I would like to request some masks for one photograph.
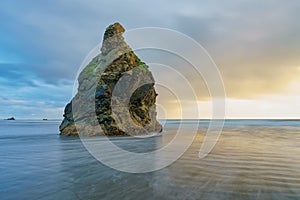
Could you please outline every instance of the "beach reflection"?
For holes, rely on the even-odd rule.
[[[223,132],[212,152],[203,159],[198,159],[199,150],[209,122],[201,122],[195,141],[182,157],[169,166],[161,170],[149,173],[133,174],[118,171],[105,166],[93,157],[84,147],[79,138],[69,137],[61,137],[55,134],[58,123],[51,122],[24,124],[1,124],[0,129],[0,166],[1,170],[0,183],[1,199],[300,199],[300,163],[299,159],[300,151],[300,122],[274,121],[227,121]],[[162,136],[145,139],[112,138],[113,143],[124,149],[134,152],[146,152],[161,148],[172,140],[177,125],[174,121],[166,124],[165,129],[168,133]],[[189,123],[183,125],[189,138]],[[118,161],[118,154],[109,158]],[[129,161],[119,165],[128,165]],[[12,134],[8,134],[10,130],[14,130]]]

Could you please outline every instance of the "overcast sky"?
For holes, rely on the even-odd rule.
[[[281,0],[253,0],[181,1],[169,0],[145,1],[137,0],[133,1],[69,0],[36,1],[28,0],[22,0],[0,1],[0,118],[6,118],[12,116],[19,118],[61,118],[64,106],[71,99],[73,86],[78,68],[89,51],[101,42],[104,30],[109,24],[119,21],[127,29],[146,27],[162,27],[177,30],[191,37],[201,44],[209,53],[217,65],[223,77],[227,96],[227,118],[300,118],[300,23],[300,1],[296,0],[285,1]],[[166,95],[162,94],[158,102],[165,110],[164,114],[160,113],[160,117],[178,118],[177,108]],[[210,103],[200,99],[197,103],[204,118],[210,116]],[[205,92],[201,90],[199,85],[200,94]]]

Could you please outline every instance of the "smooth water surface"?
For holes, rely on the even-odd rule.
[[[75,137],[59,137],[58,132],[59,121],[8,121],[2,120],[0,124],[0,200],[13,199],[132,199],[281,199],[300,199],[300,121],[259,120],[234,120],[226,121],[223,132],[212,152],[203,159],[199,159],[198,155],[209,121],[200,121],[198,133],[192,145],[179,160],[166,168],[155,172],[140,174],[133,174],[117,171],[102,164],[93,157],[84,147],[79,138]],[[165,124],[166,135],[146,139],[130,138],[111,138],[113,142],[122,148],[135,152],[146,152],[162,147],[172,140],[180,121],[172,120]],[[181,123],[188,137],[191,125],[198,121],[182,121]]]

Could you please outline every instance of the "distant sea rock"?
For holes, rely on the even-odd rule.
[[[146,64],[139,59],[125,41],[122,35],[125,31],[121,24],[117,23],[107,26],[104,36],[100,54],[93,58],[91,62],[83,69],[79,75],[78,80],[79,85],[77,93],[70,103],[67,104],[64,110],[64,118],[59,128],[62,135],[78,135],[78,133],[89,136],[96,135],[118,136],[133,135],[143,135],[162,131],[162,127],[158,122],[156,118],[156,107],[155,103],[157,94],[154,87],[154,79]]]
[[[6,120],[15,120],[15,118],[13,117],[9,117],[11,118],[7,118]]]

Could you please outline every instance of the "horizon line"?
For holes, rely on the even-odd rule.
[[[182,121],[189,120],[226,120],[224,121],[229,120],[279,120],[284,121],[282,120],[289,121],[293,120],[297,121],[300,121],[300,118],[230,118],[220,119],[202,118],[186,118],[182,119],[178,118],[169,118],[167,119],[157,119],[160,120],[184,120]],[[52,121],[50,120],[54,121],[63,120],[63,118],[18,118],[14,117],[16,121],[17,120],[35,120],[48,121],[46,120]],[[9,118],[2,118],[2,120],[6,120]],[[1,121],[1,117],[0,119]]]

